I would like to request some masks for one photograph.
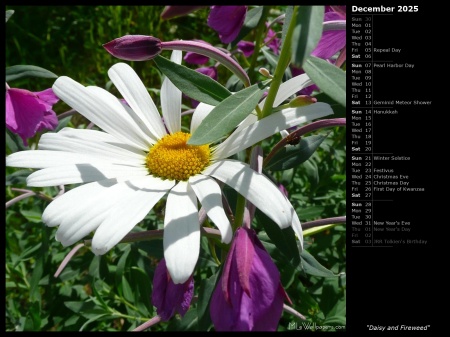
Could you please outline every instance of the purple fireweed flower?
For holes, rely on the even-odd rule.
[[[104,48],[113,56],[123,60],[134,61],[143,61],[152,59],[162,51],[161,40],[152,36],[140,35],[126,35],[119,38],[117,38],[103,45]]]
[[[210,66],[212,67],[205,67],[197,68],[196,71],[210,77],[211,78],[217,81],[218,76],[217,72],[217,68],[214,66]]]
[[[235,236],[225,262],[222,274],[212,296],[210,304],[210,315],[216,331],[276,331],[282,313],[284,299],[289,300],[281,284],[279,271],[257,236],[255,230],[240,226],[236,231]]]
[[[267,45],[276,55],[279,54],[279,50],[281,46],[281,40],[275,36],[277,36],[277,35],[272,29],[268,29],[268,31],[264,41]]]
[[[28,146],[27,139],[33,137],[36,133],[45,130],[54,130],[58,124],[58,120],[56,115],[52,108],[59,100],[51,88],[45,90],[40,92],[32,92],[24,89],[14,88],[8,88],[6,91],[6,125],[9,130],[19,135],[22,139],[25,146]]]
[[[237,48],[243,53],[245,57],[248,57],[252,55],[254,51],[254,48],[255,46],[253,42],[241,40],[237,44]]]
[[[166,267],[165,259],[161,259],[155,270],[153,281],[152,303],[157,309],[157,313],[163,321],[168,321],[176,312],[182,316],[186,313],[189,308],[193,295],[194,287],[194,283],[192,275],[186,282],[179,284],[174,284]]]
[[[312,55],[324,59],[329,59],[339,51],[343,49],[346,45],[346,29],[342,30],[328,30],[323,32],[318,44],[311,54]],[[338,6],[335,12],[335,7],[331,6],[329,8],[328,6],[324,15],[324,22],[336,21],[341,20],[346,20],[345,11],[345,6]]]
[[[247,10],[247,6],[211,6],[210,12],[208,18],[208,26],[216,31],[219,35],[220,40],[224,43],[229,43],[233,41],[238,35],[243,25],[246,16]]]

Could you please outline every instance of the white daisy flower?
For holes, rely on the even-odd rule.
[[[123,104],[118,98],[100,87],[90,86],[86,87],[68,77],[63,76],[54,81],[53,90],[59,98],[103,130],[65,128],[56,133],[42,134],[37,150],[21,151],[6,157],[6,166],[34,168],[39,169],[28,176],[27,185],[36,187],[81,184],[51,202],[41,217],[46,226],[59,226],[55,239],[68,247],[94,231],[91,248],[96,255],[104,254],[122,240],[151,210],[154,205],[166,195],[163,243],[165,260],[171,277],[176,284],[185,282],[193,272],[199,255],[200,243],[200,230],[197,199],[204,208],[208,216],[220,231],[222,242],[229,243],[232,238],[232,229],[222,205],[222,192],[217,180],[229,185],[268,216],[282,228],[292,225],[302,243],[303,238],[297,214],[288,200],[268,178],[254,171],[246,163],[226,158],[280,131],[310,120],[332,114],[329,104],[318,103],[299,109],[288,109],[277,112],[264,119],[243,124],[222,143],[216,146],[204,145],[198,146],[185,144],[191,135],[181,131],[181,107],[182,93],[166,78],[161,87],[161,105],[163,121],[145,86],[131,67],[123,62],[110,67],[108,75],[127,103]],[[205,104],[199,104],[191,119],[190,132],[194,132],[213,107]],[[181,51],[174,51],[171,60],[181,64]]]

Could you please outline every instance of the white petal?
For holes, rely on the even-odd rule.
[[[42,215],[42,220],[47,226],[52,227],[60,225],[67,213],[74,212],[78,212],[78,207],[74,207],[74,205],[78,205],[86,200],[87,196],[95,196],[103,190],[117,183],[117,179],[109,179],[101,181],[90,183],[73,188],[54,200],[47,206]]]
[[[79,140],[94,142],[98,142],[105,143],[121,148],[139,155],[142,155],[143,151],[140,149],[129,144],[123,142],[112,135],[103,131],[88,129],[76,129],[67,127],[62,129],[58,132],[58,136]],[[45,134],[53,134],[49,132]]]
[[[85,200],[80,200],[76,207],[76,210],[69,212],[64,216],[56,234],[56,239],[61,242],[64,246],[68,246],[76,242],[93,231],[110,215],[112,210],[120,206],[120,201],[126,198],[134,192],[133,185],[130,186],[130,180],[122,181],[108,188],[97,191],[95,195],[85,195]],[[146,177],[138,179],[138,183]]]
[[[102,161],[94,156],[87,154],[80,154],[60,151],[40,150],[28,150],[24,151],[16,152],[6,157],[6,165],[14,167],[37,168],[44,168],[60,166],[71,164],[76,164],[99,163]]]
[[[110,68],[108,72],[109,77],[126,101],[136,114],[149,130],[154,140],[158,140],[167,134],[160,115],[156,106],[142,81],[133,69],[127,63],[117,63]]]
[[[199,256],[200,244],[200,229],[196,197],[194,192],[188,183],[180,181],[171,191],[168,196],[166,206],[166,213],[164,223],[164,236],[163,241],[164,251],[164,255],[168,271],[172,279],[175,284],[183,283],[190,277],[193,272]]]
[[[181,130],[181,112],[182,92],[170,81],[168,77],[165,77],[162,84],[161,91],[161,106],[165,124],[170,133],[175,133]],[[171,55],[171,61],[178,64],[182,64],[181,63],[182,52],[178,50],[174,50]]]
[[[281,84],[278,91],[273,104],[273,107],[277,107],[279,105],[288,98],[304,88],[308,86],[314,84],[306,73],[305,73],[292,78],[285,82]],[[266,99],[265,97],[259,104],[260,108],[264,108],[263,107],[265,103]]]
[[[237,130],[230,135],[226,140],[215,148],[213,155],[214,160],[229,157],[238,152],[276,133],[286,129],[311,120],[329,115],[333,113],[331,107],[325,103],[318,102],[305,107],[284,109],[258,121],[251,125],[241,130]]]
[[[191,120],[190,133],[193,134],[197,128],[201,123],[206,116],[213,110],[215,106],[200,102],[194,112]]]
[[[197,175],[190,177],[189,182],[200,202],[206,211],[208,216],[215,224],[221,232],[222,242],[229,243],[232,238],[232,230],[231,225],[224,211],[222,200],[222,195],[221,188],[214,179],[203,175]]]
[[[300,253],[303,249],[303,232],[301,224],[297,214],[294,209],[292,221],[292,227],[300,242],[300,249],[301,247]]]
[[[151,136],[147,129],[143,126],[141,121],[137,118],[135,114],[129,114],[133,110],[125,108],[125,105],[120,102],[120,100],[109,92],[102,88],[94,86],[87,86],[86,90],[94,95],[104,103],[104,110],[116,112],[110,116],[117,123],[116,129],[119,125],[122,125],[121,130],[118,132],[114,130],[115,135],[126,142],[134,145],[144,150],[148,150],[149,147],[156,142]]]
[[[91,89],[86,88],[70,78],[65,76],[60,76],[55,82],[52,88],[57,96],[88,119],[107,132],[126,143],[131,144],[145,150],[148,149],[142,139],[137,138],[137,132],[140,131],[130,116],[116,98],[112,100],[105,100],[105,95],[98,95]]]
[[[275,184],[262,174],[257,173],[246,164],[235,160],[223,160],[212,164],[203,171],[202,174],[211,176],[225,183],[234,189],[248,200],[264,213],[282,228],[285,228],[291,225],[294,210],[291,205]]]
[[[148,170],[143,167],[138,167],[90,163],[90,164],[64,165],[42,169],[33,173],[27,177],[27,182],[28,186],[42,187],[47,186],[54,186],[70,184],[83,183],[102,180],[111,178],[136,177],[144,176],[148,175]]]
[[[288,98],[304,88],[308,86],[314,84],[306,74],[302,74],[297,76],[296,76],[281,84],[278,91],[273,104],[273,107],[277,107]],[[258,120],[257,116],[254,114],[250,114],[240,123],[236,130],[236,132],[254,123]],[[262,109],[265,103],[266,99],[265,97],[259,104],[259,107]]]
[[[107,217],[101,224],[95,232],[92,242],[92,249],[95,254],[104,254],[124,238],[124,236],[129,233],[136,224],[143,220],[157,202],[175,185],[175,181],[165,180],[149,176],[145,180],[140,182],[138,188],[121,200],[119,204],[112,208]]]
[[[39,140],[39,150],[51,150],[61,152],[77,153],[81,155],[95,156],[93,158],[105,160],[112,163],[127,163],[130,165],[144,165],[146,156],[145,152],[141,151],[140,154],[126,150],[124,148],[108,143],[93,141],[62,136],[58,133],[44,133]]]

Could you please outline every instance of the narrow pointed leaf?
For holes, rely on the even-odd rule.
[[[231,95],[230,91],[216,81],[209,77],[196,71],[170,61],[165,58],[158,55],[154,60],[157,66],[163,74],[167,76],[178,89],[191,98],[201,102],[215,106]]]
[[[293,15],[293,11],[294,7],[292,6],[287,6],[285,14],[285,16],[282,31],[281,42],[280,51],[282,47],[283,47],[286,35],[292,19]]]
[[[263,213],[256,208],[255,217],[259,224],[261,224],[270,240],[276,246],[279,251],[285,255],[287,259],[291,262],[293,266],[297,266],[300,262],[299,250],[298,250],[294,232],[291,226],[284,229],[281,229],[279,226]]]
[[[285,147],[275,154],[271,161],[267,165],[266,169],[274,171],[280,171],[289,169],[295,167],[309,159],[326,137],[326,135],[315,135],[311,136],[302,138],[299,144],[295,145],[289,145]]]
[[[330,270],[329,270],[319,263],[315,258],[315,257],[305,250],[304,250],[300,253],[301,259],[301,265],[303,269],[304,272],[311,275],[321,277],[337,277],[340,275],[335,274]]]
[[[263,84],[255,84],[228,97],[215,107],[204,119],[192,135],[188,142],[191,145],[199,145],[211,143],[219,139],[231,131],[254,110],[255,106],[257,105],[263,94],[268,81]]]
[[[302,68],[303,64],[308,57],[317,45],[322,35],[323,26],[324,6],[299,6],[295,19],[295,27],[293,32],[291,41],[292,53],[292,63],[297,67]]]
[[[14,65],[6,68],[6,81],[10,81],[25,77],[30,77],[30,76],[46,78],[57,78],[57,75],[43,68],[37,66],[31,65]]]
[[[319,88],[338,103],[345,107],[346,107],[346,72],[322,59],[318,58],[314,56],[310,56],[306,61],[303,68],[306,73]]]
[[[198,300],[197,305],[198,323],[200,331],[207,331],[211,325],[211,320],[209,312],[209,306],[210,306],[209,302],[212,294],[215,288],[220,275],[220,271],[218,271],[207,279],[203,279],[199,288]]]

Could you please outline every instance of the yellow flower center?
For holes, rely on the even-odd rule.
[[[150,173],[164,179],[187,181],[189,177],[199,173],[207,166],[210,160],[210,152],[209,145],[203,145],[199,146],[186,144],[192,134],[181,132],[167,135],[160,139],[155,145],[151,147],[146,159],[147,167]]]

